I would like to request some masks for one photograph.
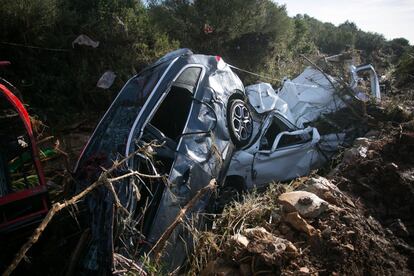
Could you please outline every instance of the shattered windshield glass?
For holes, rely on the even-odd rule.
[[[86,160],[92,161],[95,158],[106,160],[108,162],[117,159],[118,155],[125,152],[125,146],[127,142],[128,136],[134,122],[149,96],[169,64],[170,63],[162,63],[157,66],[144,71],[140,74],[130,80],[123,88],[96,130],[88,145],[79,164],[80,168]]]

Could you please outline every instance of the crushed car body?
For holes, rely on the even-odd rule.
[[[101,188],[87,199],[90,212],[90,226],[92,230],[92,240],[82,269],[91,273],[106,273],[112,269],[112,258],[114,251],[130,259],[139,260],[141,256],[149,251],[172,222],[185,204],[189,202],[200,189],[204,187],[214,178],[220,183],[224,178],[235,146],[247,143],[252,127],[246,123],[228,128],[229,116],[236,116],[244,95],[244,86],[238,77],[220,57],[193,54],[189,49],[182,49],[168,54],[129,80],[122,89],[96,128],[79,159],[75,172],[79,191],[95,182],[103,170],[109,168],[114,162],[132,154],[135,156],[116,171],[117,176],[132,171],[161,177],[148,178],[137,176],[124,179],[113,185],[121,204],[126,208],[129,214],[127,218],[114,211],[114,198],[108,189]],[[168,242],[164,261],[172,269],[180,266],[187,255],[185,227],[180,226],[175,229]],[[209,196],[205,196],[193,207],[187,216],[203,211],[208,203]]]
[[[325,116],[347,108],[350,101],[366,101],[372,98],[379,102],[381,98],[377,74],[371,65],[349,66],[351,81],[347,86],[347,93],[341,93],[339,86],[339,80],[314,67],[309,67],[293,80],[285,79],[277,93],[269,83],[260,83],[246,87],[247,99],[254,118],[254,134],[248,146],[234,153],[227,175],[227,183],[243,182],[246,189],[266,185],[273,181],[284,181],[309,174],[313,170],[321,167],[331,157],[350,135],[352,129],[338,126],[328,120]],[[322,133],[311,124],[321,118],[331,124],[330,131]],[[363,91],[358,84],[364,80],[358,75],[367,71],[370,76],[370,91]]]

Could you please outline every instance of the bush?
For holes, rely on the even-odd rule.
[[[19,87],[26,102],[32,106],[37,112],[54,120],[71,119],[74,113],[104,110],[126,80],[150,62],[169,51],[178,47],[178,43],[170,41],[167,35],[154,28],[150,21],[146,7],[138,1],[82,0],[67,1],[59,0],[12,1],[5,0],[2,8],[6,11],[5,16],[0,17],[1,35],[0,41],[37,46],[42,49],[0,44],[0,59],[12,60],[13,66],[3,74]],[[113,70],[118,77],[108,92],[96,87],[96,82],[106,70]],[[85,34],[101,43],[97,49],[86,46],[76,46],[72,48],[71,42],[80,34]],[[63,51],[43,48],[65,49]]]

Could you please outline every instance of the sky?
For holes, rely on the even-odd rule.
[[[280,4],[285,4],[289,15],[294,16],[297,14],[306,14],[319,20],[325,22],[329,22],[338,25],[348,20],[355,23],[358,27],[364,31],[376,32],[382,34],[388,39],[403,37],[409,40],[410,44],[414,44],[414,0],[367,0],[363,1],[353,0],[340,1],[320,0],[275,0]]]

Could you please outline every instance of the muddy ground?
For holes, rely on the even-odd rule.
[[[285,185],[274,184],[263,194],[245,195],[243,200],[229,205],[218,219],[217,224],[212,231],[199,233],[191,273],[205,275],[410,275],[414,274],[414,127],[414,122],[399,123],[394,120],[381,123],[364,137],[356,140],[354,146],[341,152],[337,157],[333,168],[319,171],[326,178],[320,178],[318,172]],[[308,216],[301,208],[314,208],[319,199],[326,202],[317,208],[321,212],[316,216]],[[286,196],[294,196],[309,190],[312,196],[304,193],[295,206],[285,200]]]

